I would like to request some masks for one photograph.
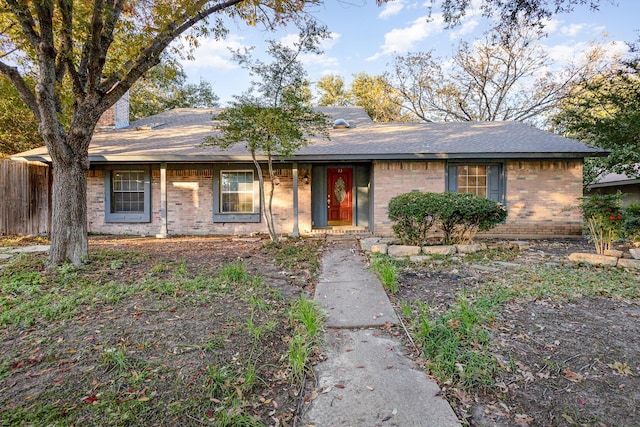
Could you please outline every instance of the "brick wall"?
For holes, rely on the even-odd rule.
[[[574,208],[582,195],[582,160],[577,160],[549,162],[544,161],[506,162],[505,169],[506,200],[508,215],[507,222],[491,230],[490,234],[495,235],[525,236],[530,235],[545,236],[578,235],[582,234],[582,216],[580,210]],[[374,204],[374,233],[381,235],[392,235],[391,223],[387,216],[388,201],[395,195],[416,190],[421,191],[440,192],[445,190],[445,162],[388,162],[374,162],[373,172]]]
[[[391,198],[399,194],[413,191],[430,192],[443,192],[445,188],[445,161],[434,161],[430,162],[424,161],[402,162],[377,161],[373,163],[372,181],[373,197],[374,233],[382,235],[392,235],[392,224],[387,215],[388,204]]]
[[[567,160],[563,161],[542,161],[506,162],[506,195],[508,215],[506,223],[495,228],[491,233],[500,234],[532,234],[549,236],[568,235],[580,235],[582,231],[582,215],[580,210],[576,208],[583,194],[582,183],[582,160]]]
[[[195,169],[193,170],[167,170],[167,226],[169,235],[245,235],[255,233],[268,233],[263,219],[260,223],[213,223],[213,169]],[[155,235],[161,233],[160,200],[160,169],[153,169],[151,191],[152,219],[151,223],[106,223],[104,216],[105,203],[104,177],[106,172],[99,170],[93,170],[89,172],[87,194],[89,215],[88,219],[89,231],[93,233],[145,235]],[[293,181],[290,170],[283,170],[279,176],[280,182],[276,187],[273,203],[273,210],[278,233],[287,234],[293,230]],[[299,229],[301,233],[311,232],[311,200],[310,185],[299,180]],[[265,184],[267,196],[271,185],[268,180]],[[219,197],[216,189],[215,197]]]

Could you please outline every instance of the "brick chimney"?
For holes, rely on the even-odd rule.
[[[110,130],[123,128],[129,125],[129,92],[126,92],[119,100],[102,114],[96,126],[96,130]]]

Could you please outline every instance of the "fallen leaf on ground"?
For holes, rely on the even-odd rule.
[[[636,376],[635,372],[627,365],[623,363],[617,361],[612,364],[608,364],[607,366],[617,371],[618,374],[625,376],[631,375],[632,376]]]
[[[569,380],[573,382],[579,382],[584,381],[585,378],[581,375],[575,372],[574,372],[567,368],[563,372],[565,377]]]

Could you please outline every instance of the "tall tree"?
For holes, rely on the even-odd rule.
[[[364,108],[373,121],[381,122],[405,121],[405,116],[403,116],[401,111],[402,101],[397,91],[392,87],[384,76],[371,76],[363,72],[355,75],[348,92],[353,104]]]
[[[235,52],[235,59],[260,80],[252,82],[250,90],[246,93],[237,97],[230,106],[215,118],[221,122],[217,129],[221,132],[211,137],[208,143],[225,149],[238,143],[244,143],[250,153],[258,176],[260,191],[260,208],[272,240],[278,242],[278,235],[273,216],[272,203],[275,190],[275,177],[273,165],[274,156],[289,156],[306,144],[309,136],[318,135],[328,137],[329,118],[323,114],[316,111],[309,106],[309,84],[303,67],[299,60],[300,54],[313,53],[321,53],[319,43],[330,36],[325,27],[319,25],[309,20],[300,33],[298,41],[291,47],[273,41],[269,42],[268,54],[274,59],[270,64],[251,58],[250,52]],[[265,199],[265,182],[258,156],[266,156],[270,183],[268,204]]]
[[[38,123],[39,131],[47,147],[53,163],[53,174],[50,266],[67,259],[79,266],[88,256],[86,185],[89,165],[88,148],[96,123],[103,112],[117,101],[139,78],[160,61],[162,52],[176,39],[187,32],[194,36],[208,33],[222,38],[226,31],[219,16],[224,14],[253,24],[263,22],[270,26],[284,23],[303,12],[306,5],[316,3],[320,0],[259,0],[253,1],[231,0],[214,1],[210,0],[91,0],[78,2],[63,0],[36,0],[28,2],[15,0],[0,0],[0,74],[12,83]],[[67,108],[59,94],[65,80],[69,80],[73,89],[73,103]],[[67,127],[60,120],[66,113],[71,118]],[[26,78],[31,73],[37,77],[32,86]],[[208,20],[217,15],[218,19],[213,24]]]
[[[318,106],[347,106],[351,105],[351,101],[348,92],[345,88],[345,80],[339,75],[330,74],[321,77],[316,84],[317,87],[320,93],[320,97],[318,101]]]
[[[201,79],[199,84],[187,83],[187,76],[179,62],[168,55],[163,55],[163,61],[152,68],[130,88],[130,120],[136,120],[175,108],[198,108],[215,107],[219,105],[219,98],[214,92],[210,83]]]
[[[637,166],[640,162],[640,56],[632,59],[615,61],[608,70],[576,84],[571,93],[560,105],[559,112],[554,118],[557,130],[568,136],[582,141],[588,144],[610,150],[611,154],[605,158],[592,159],[585,167],[585,185],[592,183],[602,173],[611,172],[624,173],[632,177],[640,177],[640,171]]]
[[[559,70],[550,70],[548,56],[537,43],[540,37],[537,32],[525,27],[509,27],[499,34],[489,35],[481,42],[477,42],[472,45],[462,42],[452,60],[451,66],[444,66],[443,61],[433,57],[432,52],[410,54],[396,58],[393,71],[387,76],[403,98],[404,106],[422,121],[493,121],[502,120],[535,121],[555,107],[567,93],[572,84],[592,72],[600,51],[591,51],[591,57],[580,65],[570,64]]]

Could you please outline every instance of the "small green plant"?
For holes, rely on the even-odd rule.
[[[492,383],[494,375],[498,368],[497,362],[489,350],[491,336],[488,330],[493,319],[496,302],[484,297],[480,296],[472,300],[465,295],[460,295],[453,306],[445,313],[432,319],[427,305],[423,304],[419,306],[418,328],[417,337],[428,360],[428,366],[431,373],[442,381],[451,381],[466,387],[487,387]]]
[[[324,316],[320,310],[314,302],[307,299],[304,295],[292,304],[290,311],[290,317],[294,326],[298,329],[302,328],[305,335],[311,339],[316,339],[322,331],[322,327]]]
[[[625,208],[622,226],[624,236],[628,239],[633,242],[640,242],[640,202],[636,202],[631,204]]]
[[[293,379],[300,383],[306,372],[309,356],[311,352],[310,345],[304,340],[303,336],[296,334],[288,344],[288,358],[292,371]]]
[[[246,284],[249,280],[249,276],[246,271],[244,263],[240,262],[232,262],[224,265],[219,274],[219,278],[225,282],[229,284],[240,284],[238,285]]]
[[[394,221],[393,228],[395,234],[404,244],[413,245],[421,245],[426,241],[428,232],[435,224],[438,219],[437,198],[437,193],[409,192],[394,197],[389,201],[388,210],[388,215],[390,220]]]
[[[618,191],[616,194],[602,194],[596,193],[592,196],[587,196],[582,198],[582,208],[586,225],[589,232],[589,235],[595,246],[596,254],[602,254],[606,250],[610,250],[613,246],[613,242],[622,236],[623,211],[622,208],[622,193]]]
[[[392,294],[397,293],[398,289],[397,272],[395,262],[387,256],[375,254],[372,259],[372,267],[374,271],[380,279],[384,288]]]
[[[125,349],[121,347],[114,348],[109,348],[104,351],[103,356],[103,363],[107,366],[109,370],[114,369],[119,372],[124,372],[128,371],[133,368],[134,365],[127,355]]]

